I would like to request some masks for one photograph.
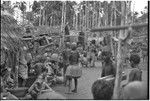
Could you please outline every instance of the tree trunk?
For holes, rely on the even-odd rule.
[[[89,1],[87,1],[86,4],[86,30],[90,29],[89,28],[89,21],[90,23],[89,14]]]
[[[100,12],[101,8],[101,2],[99,0],[99,14],[98,23],[98,27],[102,26],[101,25],[101,16]]]
[[[21,52],[16,53],[16,66],[14,67],[15,69],[15,86],[17,89],[18,85],[18,72],[19,64],[19,60],[18,62],[19,58],[20,54],[18,54]],[[17,60],[17,58],[18,58],[18,59]]]
[[[78,29],[78,12],[76,15],[76,32]]]
[[[65,8],[66,4],[66,1],[63,2],[62,11],[62,16],[61,29],[62,36],[63,36],[61,40],[61,47],[63,45],[64,48],[64,40],[65,38],[64,33],[64,29],[66,16],[66,6]]]
[[[106,9],[105,14],[104,20],[105,22],[105,26],[109,25],[108,24],[108,4],[106,4],[105,11]]]
[[[41,21],[42,17],[41,10],[40,8],[40,15],[39,22],[39,26],[41,26]]]
[[[43,13],[42,14],[43,16],[42,25],[46,24],[45,23],[45,10],[43,8]]]
[[[75,29],[75,14],[73,14],[73,29]]]

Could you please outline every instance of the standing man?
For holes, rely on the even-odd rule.
[[[90,54],[91,58],[91,67],[95,67],[95,65],[96,55],[95,57],[96,52],[95,41],[94,43],[95,39],[91,44],[90,48],[90,52],[91,56]]]
[[[27,62],[25,58],[25,53],[27,52],[24,52],[28,49],[25,47],[23,47],[22,51],[21,49],[21,54],[19,64],[20,65],[18,69],[19,76],[19,80],[21,84],[21,86],[23,86],[24,87],[26,83],[27,77],[28,79],[28,69]]]
[[[28,69],[28,74],[31,74],[29,72],[30,72],[32,60],[32,56],[30,52],[27,52],[25,57],[27,62]]]
[[[66,43],[66,49],[62,52],[63,64],[63,71],[64,83],[65,87],[67,82],[67,81],[65,76],[67,67],[68,67],[69,63],[69,56],[71,51],[70,48],[69,43]]]

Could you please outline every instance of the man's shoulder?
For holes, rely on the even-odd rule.
[[[133,69],[132,69],[130,73],[141,73],[143,71],[139,70],[141,69],[135,68]]]

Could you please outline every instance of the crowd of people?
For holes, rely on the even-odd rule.
[[[101,47],[96,46],[95,44],[91,42],[88,46],[89,47],[84,47],[80,44],[67,42],[66,45],[65,49],[63,51],[59,52],[58,45],[56,45],[57,50],[50,54],[46,53],[42,56],[46,57],[44,62],[36,63],[34,63],[31,53],[27,52],[25,47],[22,49],[22,53],[21,56],[18,70],[19,78],[18,77],[19,82],[19,86],[24,87],[26,86],[29,73],[30,71],[31,73],[36,75],[36,79],[33,84],[32,84],[28,90],[27,94],[21,99],[68,99],[63,96],[57,92],[54,91],[51,86],[56,83],[61,83],[68,87],[67,94],[72,93],[76,93],[78,92],[77,87],[78,89],[78,79],[82,77],[82,67],[89,68],[94,68],[95,66],[95,62],[98,61],[102,63],[102,69],[101,78],[94,82],[91,88],[92,90],[93,98],[98,100],[107,99],[113,99],[113,93],[115,81],[116,73],[116,68],[114,59],[111,52],[109,51],[109,47],[101,45]],[[145,85],[142,80],[142,72],[139,67],[140,60],[140,56],[137,54],[131,54],[129,58],[130,65],[132,69],[130,73],[129,74],[129,78],[128,83],[123,86],[122,87],[122,98],[120,99],[147,99],[147,94],[146,96],[147,89]],[[1,99],[6,99],[6,95],[7,95],[7,99],[19,99],[7,91],[5,83],[11,82],[13,84],[14,82],[12,78],[10,73],[11,71],[7,66],[6,68],[6,63],[2,63],[0,68],[4,68],[2,72],[6,72],[1,75]],[[74,80],[74,89],[72,89],[72,80]],[[5,73],[7,73],[7,77],[6,75]]]

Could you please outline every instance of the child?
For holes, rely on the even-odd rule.
[[[85,52],[81,57],[83,57],[81,59],[81,63],[83,67],[87,67],[88,66],[88,62],[87,55]]]

